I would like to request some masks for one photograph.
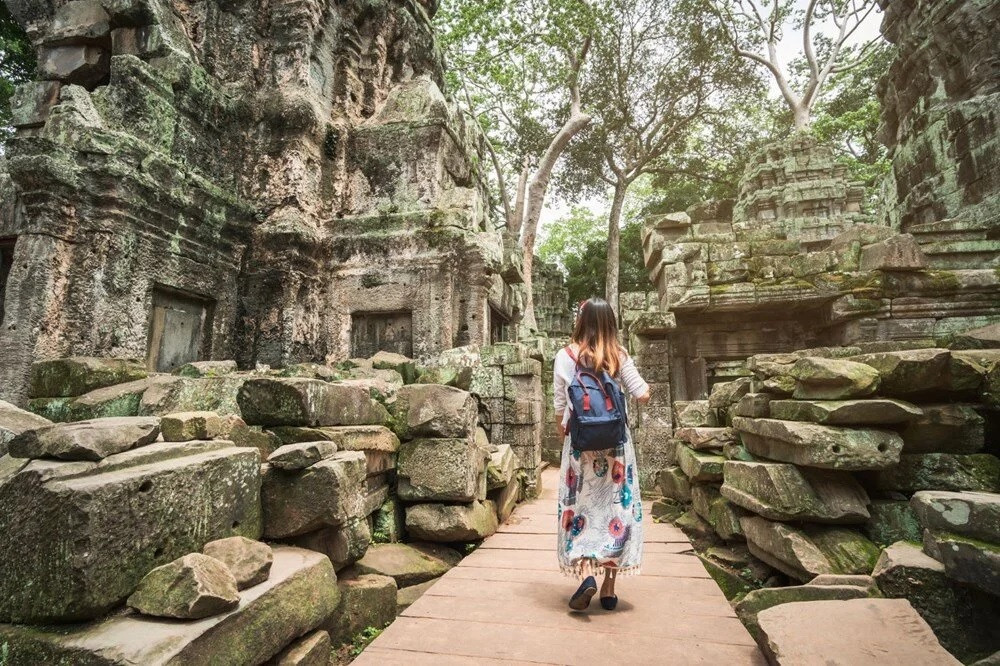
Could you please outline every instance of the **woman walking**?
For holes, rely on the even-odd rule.
[[[569,434],[574,405],[568,394],[572,386],[579,396],[582,376],[598,379],[605,373],[620,383],[642,405],[650,400],[649,386],[639,374],[634,363],[619,342],[615,313],[607,301],[592,297],[581,305],[570,345],[559,352],[554,360],[554,402],[559,434],[564,437],[561,464],[559,499],[558,554],[561,572],[585,579],[568,603],[573,610],[586,610],[597,591],[596,576],[604,575],[599,601],[604,609],[613,610],[616,606],[615,582],[618,574],[638,573],[643,549],[642,514],[634,447],[626,428],[617,444],[602,450],[581,450],[581,442],[573,443]],[[609,409],[615,409],[614,401],[598,386],[602,393]]]

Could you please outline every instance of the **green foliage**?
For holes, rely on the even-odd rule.
[[[380,635],[384,629],[368,626],[353,637],[349,654],[353,657],[358,657],[364,649]]]
[[[31,80],[36,66],[36,56],[25,32],[12,16],[6,3],[0,3],[0,144],[5,143],[13,133],[11,125],[11,98],[16,85]]]

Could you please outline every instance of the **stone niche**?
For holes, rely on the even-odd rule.
[[[166,0],[125,3],[79,0],[53,4],[14,0],[9,6],[39,52],[38,80],[19,86],[12,102],[15,129],[0,176],[0,239],[17,238],[9,263],[0,332],[0,397],[22,403],[30,361],[69,355],[147,357],[151,368],[164,371],[186,361],[235,358],[245,368],[261,363],[279,366],[351,355],[352,342],[372,337],[354,329],[357,322],[378,329],[375,318],[410,313],[410,353],[421,356],[462,344],[489,343],[489,308],[515,320],[520,300],[501,275],[505,257],[502,237],[489,220],[485,185],[473,154],[482,148],[477,128],[464,122],[444,92],[443,67],[430,24],[433,2],[329,3],[308,0],[258,7],[209,0],[197,11],[180,11]],[[374,347],[398,350],[403,343],[395,332]]]

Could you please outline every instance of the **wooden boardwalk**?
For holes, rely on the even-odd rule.
[[[359,666],[482,664],[691,664],[762,665],[767,664],[720,590],[694,555],[686,535],[672,525],[645,522],[645,551],[641,576],[619,578],[616,591],[621,601],[613,613],[602,610],[596,595],[587,613],[571,613],[566,604],[578,583],[559,574],[555,556],[557,471],[549,469],[544,476],[542,497],[522,505],[501,529],[444,576],[389,626],[353,663]]]

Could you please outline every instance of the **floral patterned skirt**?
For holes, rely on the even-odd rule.
[[[642,512],[634,447],[631,439],[615,449],[582,452],[573,450],[568,435],[564,441],[560,470],[558,546],[558,555],[561,573],[578,577],[603,574],[606,569],[617,569],[620,574],[639,574],[643,547]]]

